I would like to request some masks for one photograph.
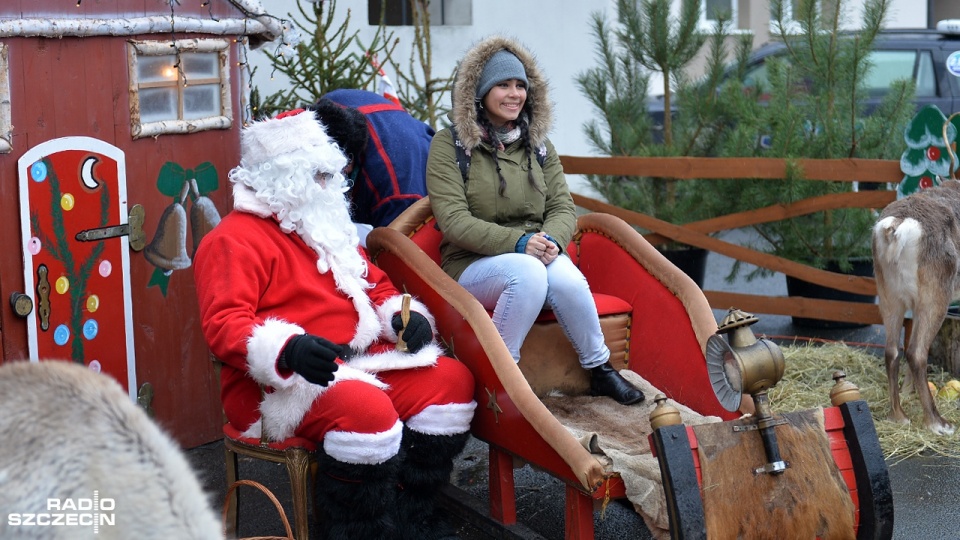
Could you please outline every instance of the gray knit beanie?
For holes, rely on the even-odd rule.
[[[492,87],[501,82],[512,79],[517,79],[523,81],[526,85],[528,82],[525,70],[520,60],[512,53],[503,48],[490,57],[483,69],[478,80],[475,98],[483,98]]]

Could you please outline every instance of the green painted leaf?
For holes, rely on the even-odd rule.
[[[213,191],[218,188],[218,180],[216,168],[211,162],[204,162],[199,165],[193,170],[200,196]]]
[[[170,278],[169,275],[165,274],[163,270],[159,268],[155,268],[148,283],[147,288],[155,286],[159,288],[162,295],[166,297]]]
[[[157,185],[158,190],[164,195],[171,197],[178,198],[182,190],[183,184],[186,180],[186,173],[183,167],[176,163],[172,162],[166,162],[161,168],[158,176]]]

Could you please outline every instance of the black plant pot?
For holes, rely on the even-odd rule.
[[[808,298],[870,303],[876,303],[876,296],[863,295],[841,291],[815,284],[790,276],[786,276],[787,291],[789,296],[796,296]],[[870,325],[839,321],[834,321],[797,317],[792,317],[793,325],[813,328],[830,329],[858,328]],[[843,273],[856,276],[873,277],[873,261],[869,258],[859,258],[852,261],[852,269],[848,272],[842,272],[836,262],[829,262],[824,269],[832,272]]]
[[[672,263],[692,279],[696,283],[699,288],[703,289],[708,251],[707,249],[691,247],[691,248],[664,250],[660,252]]]

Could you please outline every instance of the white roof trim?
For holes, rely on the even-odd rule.
[[[258,20],[248,19],[222,19],[218,20],[163,16],[153,16],[133,19],[32,19],[0,20],[0,37],[47,37],[52,38],[102,36],[119,36],[173,32],[182,33],[192,32],[219,35],[262,35],[266,40],[271,41],[282,34],[279,20],[273,18],[270,28]]]

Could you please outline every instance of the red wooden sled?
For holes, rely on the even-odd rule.
[[[620,477],[607,478],[600,464],[545,407],[539,398],[556,387],[569,394],[586,391],[588,377],[550,315],[543,315],[525,341],[520,367],[513,360],[485,309],[439,267],[439,233],[427,197],[410,207],[387,228],[376,228],[366,239],[372,261],[387,272],[398,287],[418,297],[435,315],[440,336],[452,353],[472,370],[476,380],[475,396],[478,406],[472,426],[472,434],[489,445],[491,517],[506,525],[517,523],[513,471],[515,462],[525,462],[566,482],[566,539],[589,539],[594,537],[593,516],[594,500],[625,497],[624,485]],[[579,217],[577,234],[566,250],[586,277],[595,296],[606,339],[617,369],[629,368],[676,401],[701,414],[732,420],[740,415],[723,410],[709,381],[704,355],[706,340],[718,330],[713,312],[699,287],[623,221],[609,214],[593,213]],[[699,515],[683,522],[671,512],[671,531],[693,531],[702,520],[702,506]],[[676,495],[693,502],[693,494],[674,490],[671,475],[664,475],[669,503],[677,510]],[[677,453],[667,448],[654,448],[660,458]],[[688,461],[695,446],[688,443],[685,454]],[[692,488],[699,494],[695,473]],[[677,479],[685,473],[676,468]]]

